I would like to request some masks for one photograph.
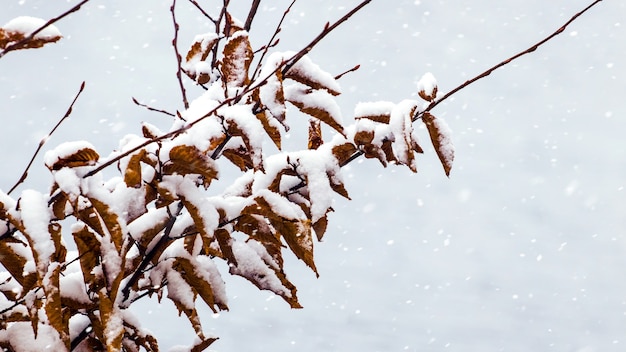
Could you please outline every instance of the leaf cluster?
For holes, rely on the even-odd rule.
[[[171,300],[181,314],[187,317],[198,338],[190,349],[201,351],[217,339],[204,333],[197,308],[199,300],[215,312],[229,309],[225,287],[217,262],[226,262],[230,274],[245,278],[261,290],[269,290],[284,299],[292,308],[301,308],[296,287],[285,271],[284,253],[291,253],[318,274],[314,259],[314,243],[325,236],[335,194],[350,199],[342,175],[342,167],[361,155],[379,160],[383,164],[404,165],[416,173],[416,153],[423,153],[413,123],[419,113],[447,175],[454,157],[446,124],[423,110],[436,96],[436,88],[418,92],[424,101],[374,102],[359,104],[350,123],[345,124],[335,97],[341,94],[338,78],[316,65],[307,54],[310,46],[298,52],[272,52],[276,39],[256,50],[249,39],[250,17],[245,26],[232,17],[225,5],[217,19],[206,15],[215,25],[215,32],[197,35],[178,67],[202,92],[185,110],[176,113],[169,133],[150,124],[143,124],[140,135],[127,135],[115,152],[103,159],[92,145],[83,141],[65,143],[46,153],[45,163],[53,178],[49,193],[25,190],[16,199],[0,191],[0,262],[7,271],[0,274],[0,292],[4,295],[0,308],[0,347],[17,351],[25,335],[40,342],[43,330],[47,345],[59,350],[157,351],[157,339],[143,329],[127,308],[142,297]],[[308,117],[308,136],[301,150],[283,151],[282,142],[293,118]],[[242,172],[223,193],[214,194],[211,187],[226,162]],[[120,175],[105,180],[101,169],[115,164]],[[77,250],[68,252],[65,241],[73,241]],[[326,26],[323,36],[336,26]]]

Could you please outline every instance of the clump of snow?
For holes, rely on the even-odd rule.
[[[237,265],[229,267],[231,274],[239,275],[247,278],[254,279],[261,289],[265,289],[286,297],[292,297],[291,293],[282,283],[273,270],[269,268],[265,262],[257,252],[247,244],[237,241],[233,241],[232,246],[233,253],[236,259]]]
[[[355,107],[354,113],[356,118],[361,118],[365,117],[378,116],[390,115],[395,105],[393,102],[385,101],[379,101],[375,102],[359,102]]]
[[[432,73],[426,72],[420,79],[417,83],[418,92],[424,92],[421,95],[423,94],[434,99],[436,97],[437,89],[437,83],[436,79]]]
[[[2,27],[5,31],[21,33],[25,36],[29,35],[46,24],[47,21],[40,18],[25,16],[21,16],[13,19],[8,22]],[[34,39],[46,39],[58,37],[61,37],[62,35],[58,28],[53,25],[49,25],[35,35]]]
[[[46,152],[44,155],[44,162],[47,167],[51,169],[57,162],[70,156],[74,154],[83,149],[89,149],[96,150],[96,148],[90,143],[86,141],[74,141],[70,142],[66,142],[61,144],[55,148]]]
[[[48,198],[40,193],[33,190],[25,190],[22,194],[20,201],[21,213],[26,235],[29,237],[34,252],[37,256],[37,260],[36,267],[41,276],[44,277],[49,265],[51,256],[55,251],[54,244],[49,233],[48,228],[52,214],[47,204]]]

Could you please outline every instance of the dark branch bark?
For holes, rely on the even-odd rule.
[[[34,153],[20,178],[11,188],[6,194],[11,194],[19,185],[25,181],[28,175],[28,172],[34,161],[36,157],[43,147],[48,140],[57,129],[70,115],[72,111],[73,107],[80,95],[83,91],[85,87],[85,81],[83,81],[78,92],[75,96],[72,102],[64,115],[57,123],[53,128],[39,143],[38,147]]]
[[[502,61],[476,76],[470,79],[453,89],[442,97],[434,101],[423,111],[418,113],[413,119],[413,122],[420,118],[424,113],[429,111],[441,103],[461,90],[479,80],[488,76],[493,72],[519,58],[533,52],[546,43],[561,33],[573,22],[580,16],[602,1],[603,0],[596,0],[585,8],[572,16],[567,22],[550,35],[541,40],[527,49]]]

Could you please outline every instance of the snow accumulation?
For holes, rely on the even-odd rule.
[[[26,36],[30,35],[33,32],[45,25],[47,21],[40,18],[25,16],[21,16],[13,19],[8,22],[2,27],[5,31],[22,33]],[[61,37],[62,35],[58,28],[53,25],[49,25],[35,35],[34,39],[45,39],[57,37]]]
[[[424,91],[424,93],[428,96],[432,96],[435,91],[436,93],[437,83],[436,79],[432,73],[428,72],[427,71],[420,79],[417,84],[418,93],[420,91]]]
[[[22,219],[25,229],[25,234],[28,234],[34,252],[37,256],[37,269],[43,278],[47,270],[51,256],[55,251],[54,244],[51,238],[48,228],[52,214],[47,204],[48,198],[42,194],[33,190],[25,190],[22,194],[20,203]]]
[[[72,155],[83,149],[89,149],[96,150],[96,148],[90,143],[86,141],[77,141],[65,142],[61,144],[55,148],[46,152],[44,156],[44,162],[47,167],[51,168],[55,163]]]

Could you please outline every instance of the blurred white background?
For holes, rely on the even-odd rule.
[[[288,259],[287,272],[298,287],[303,310],[294,310],[267,292],[260,292],[242,279],[225,276],[231,311],[215,316],[203,308],[205,330],[221,338],[210,349],[224,351],[625,351],[626,339],[626,108],[624,104],[626,65],[626,2],[605,0],[545,46],[462,91],[432,112],[449,121],[457,152],[451,176],[448,180],[430,147],[418,160],[419,174],[394,166],[384,169],[374,160],[360,160],[345,169],[351,203],[338,198],[325,240],[315,248],[320,279],[293,258]],[[0,59],[0,117],[2,121],[0,188],[6,191],[15,183],[38,143],[64,113],[83,80],[88,84],[71,117],[48,142],[49,149],[66,140],[87,139],[106,156],[126,133],[139,133],[142,120],[169,129],[168,117],[135,106],[130,97],[170,111],[182,108],[171,41],[173,34],[169,0],[92,0],[80,11],[56,24],[65,36],[59,43],[34,51],[13,52]],[[338,98],[347,121],[358,101],[414,99],[416,80],[430,70],[444,93],[498,62],[526,48],[560,27],[568,18],[591,2],[582,0],[386,1],[374,1],[333,33],[309,54],[323,69],[336,74],[361,63],[361,69],[342,78],[343,95]],[[320,32],[325,22],[338,19],[359,1],[301,0],[295,4],[283,28],[279,50],[299,50]],[[135,310],[166,348],[192,342],[193,331],[185,319],[176,319],[172,304],[146,300]],[[3,0],[0,23],[21,15],[52,18],[77,1]],[[265,0],[253,25],[251,38],[256,49],[267,42],[289,1]],[[179,40],[183,52],[195,34],[212,31],[206,19],[187,1],[179,0],[177,13],[182,29]],[[51,181],[40,157],[23,188],[47,189]],[[245,20],[249,1],[233,1],[233,15]],[[210,12],[221,6],[221,1],[201,1]],[[290,135],[292,145],[303,145],[296,130]],[[187,91],[192,99],[203,91],[194,88]],[[422,136],[424,146],[428,140],[425,129]]]

